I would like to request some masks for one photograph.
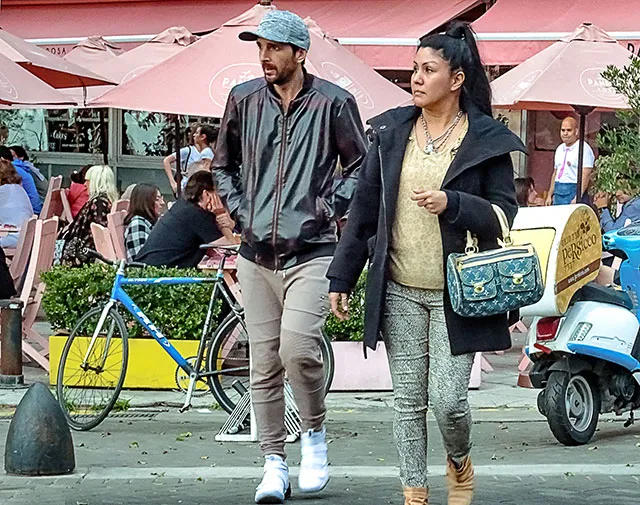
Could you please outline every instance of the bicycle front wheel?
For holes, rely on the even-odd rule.
[[[232,313],[224,319],[210,340],[207,352],[207,372],[215,374],[208,376],[210,388],[219,405],[230,414],[242,396],[241,392],[249,390],[249,340],[244,321]]]
[[[100,322],[104,307],[96,307],[80,318],[64,346],[57,375],[57,394],[59,403],[71,428],[78,430],[89,430],[99,425],[114,407],[124,382],[128,359],[128,335],[124,321],[115,308],[110,308],[101,324]]]

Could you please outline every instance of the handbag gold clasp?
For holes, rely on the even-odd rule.
[[[477,294],[484,292],[484,287],[483,283],[475,283],[474,286],[474,292]]]
[[[523,283],[523,275],[521,274],[514,274],[513,277],[513,282],[515,285],[519,285]]]

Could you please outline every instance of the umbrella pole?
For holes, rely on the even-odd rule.
[[[176,157],[176,181],[177,187],[176,196],[180,199],[182,191],[181,187],[182,183],[181,163],[180,148],[180,126],[179,115],[176,114],[174,117],[174,142]]]
[[[579,125],[579,138],[578,140],[579,144],[578,157],[577,178],[576,199],[576,203],[580,203],[583,195],[582,193],[583,171],[584,147],[586,132],[586,116],[595,109],[593,107],[581,106],[573,106],[575,110],[579,113],[580,118]]]
[[[108,133],[106,128],[105,117],[105,109],[100,108],[99,111],[99,117],[100,139],[100,147],[102,152],[104,165],[108,165],[107,137]]]
[[[580,203],[582,196],[583,163],[584,153],[584,138],[586,127],[585,125],[586,121],[586,115],[581,113],[580,115],[579,130],[579,136],[578,165],[577,178],[576,199],[576,203]]]

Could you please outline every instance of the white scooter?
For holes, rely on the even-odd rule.
[[[538,409],[547,418],[550,428],[557,440],[566,445],[574,446],[588,443],[594,435],[600,413],[616,412],[617,416],[630,411],[630,417],[624,427],[633,424],[633,410],[640,408],[640,338],[639,334],[640,256],[640,226],[631,226],[603,235],[603,248],[623,259],[620,269],[621,290],[592,283],[584,286],[575,294],[564,316],[535,318],[528,333],[525,351],[534,364],[529,375],[534,388],[543,388],[538,397]]]

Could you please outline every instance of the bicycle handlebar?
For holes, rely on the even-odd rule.
[[[87,256],[95,258],[109,265],[114,266],[118,266],[119,262],[107,259],[103,255],[96,251],[91,249],[86,248],[85,251]],[[125,266],[129,267],[140,268],[146,268],[148,265],[142,263],[134,262],[125,262]]]

